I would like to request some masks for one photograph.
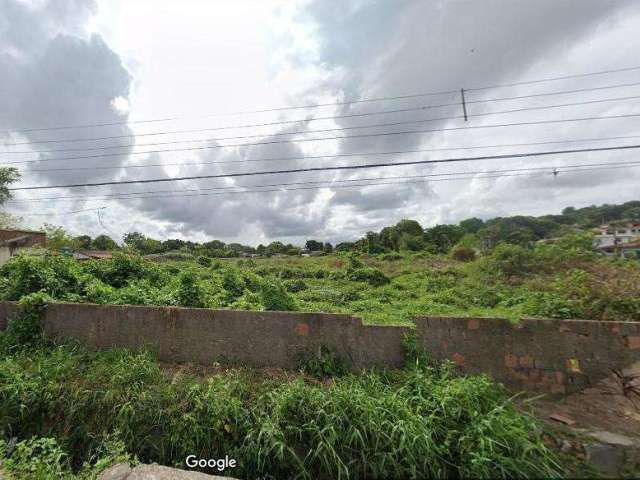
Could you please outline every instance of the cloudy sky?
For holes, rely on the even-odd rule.
[[[18,187],[75,184],[423,160],[640,144],[640,116],[537,124],[533,122],[640,114],[640,69],[585,76],[576,75],[640,66],[640,2],[629,0],[485,0],[479,1],[365,0],[181,0],[0,0],[0,164],[18,166],[23,176]],[[45,221],[63,226],[74,233],[107,234],[119,240],[125,232],[137,230],[157,238],[223,239],[256,245],[276,239],[298,243],[311,237],[334,241],[351,239],[404,218],[415,218],[426,226],[480,216],[558,213],[563,207],[628,201],[639,197],[640,167],[631,166],[574,172],[575,165],[633,162],[639,154],[631,150],[350,170],[303,172],[156,183],[18,191],[4,209],[21,216],[33,228]],[[497,177],[495,171],[545,167],[534,174],[513,172]],[[459,89],[465,88],[469,119],[463,121]],[[570,77],[541,83],[529,80]],[[409,130],[431,130],[426,132],[395,134]],[[514,122],[526,125],[494,127]]]

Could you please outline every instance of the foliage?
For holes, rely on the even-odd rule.
[[[98,250],[114,250],[118,248],[117,243],[107,235],[101,234],[94,239],[91,243],[91,247]]]
[[[24,296],[20,299],[19,304],[20,311],[16,316],[9,318],[6,330],[0,338],[0,350],[7,352],[15,351],[43,345],[46,341],[44,335],[42,322],[44,313],[51,298],[43,292],[39,292]]]
[[[231,371],[198,379],[187,374],[163,372],[151,354],[115,350],[107,352],[89,352],[78,347],[61,345],[0,357],[0,423],[6,427],[5,435],[18,437],[19,445],[2,467],[15,473],[29,467],[63,476],[74,466],[81,476],[116,461],[127,461],[135,456],[143,462],[182,466],[188,453],[204,458],[236,457],[239,467],[231,473],[234,477],[313,478],[556,477],[561,472],[540,437],[540,429],[530,417],[518,412],[501,388],[483,377],[455,377],[450,367],[438,368],[424,367],[377,373],[347,374],[323,383],[298,379],[280,381],[262,380],[248,371]],[[6,454],[6,442],[0,442],[0,454]]]
[[[301,354],[299,360],[300,370],[305,373],[319,379],[330,377],[336,377],[345,375],[349,372],[349,367],[347,361],[337,355],[334,351],[323,345],[321,345],[316,352],[305,352]]]
[[[469,262],[475,260],[476,256],[475,250],[471,248],[466,247],[462,246],[456,246],[451,252],[451,257],[458,261],[465,262]]]
[[[265,310],[284,311],[297,310],[295,299],[287,292],[279,282],[271,281],[264,281],[260,293],[261,302],[265,309]]]
[[[487,259],[488,266],[506,277],[522,275],[532,272],[536,267],[536,262],[533,252],[521,246],[505,243],[497,246],[492,253]]]
[[[15,168],[11,167],[0,167],[0,206],[8,199],[12,197],[11,192],[9,189],[9,185],[19,180],[20,179],[20,175],[19,171]]]
[[[373,267],[362,267],[360,268],[355,268],[347,270],[346,274],[346,278],[351,281],[358,282],[365,282],[373,286],[381,286],[390,282],[389,278],[384,273],[378,269]]]
[[[204,307],[205,305],[203,292],[197,282],[197,276],[192,272],[186,271],[181,273],[178,279],[179,284],[177,292],[177,296],[178,304],[187,307]]]
[[[65,231],[62,227],[46,223],[45,223],[42,228],[46,234],[47,240],[47,248],[51,250],[57,251],[63,248],[68,248],[75,249],[79,247],[79,242]]]

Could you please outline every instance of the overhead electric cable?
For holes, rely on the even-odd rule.
[[[51,153],[59,152],[88,151],[118,149],[146,146],[153,146],[174,144],[208,142],[226,140],[237,140],[242,139],[320,133],[359,129],[374,128],[433,122],[440,121],[456,120],[468,118],[482,117],[501,114],[519,113],[525,111],[544,110],[548,109],[618,101],[624,101],[638,99],[640,95],[628,96],[559,104],[538,106],[490,112],[483,112],[474,114],[442,117],[361,125],[325,129],[305,130],[264,134],[259,134],[225,137],[218,137],[201,139],[179,140],[141,144],[133,144],[59,149],[4,152],[0,153],[8,154]],[[96,141],[108,139],[107,137],[96,137],[96,138],[61,140],[54,140],[27,142],[7,145],[41,144],[46,143],[72,143],[86,141]]]
[[[449,151],[526,146],[534,146],[569,143],[598,142],[625,139],[638,139],[640,135],[633,135],[629,136],[621,136],[560,140],[536,142],[502,144],[482,145],[420,149],[380,152],[346,153],[339,154],[283,157],[249,159],[195,162],[182,162],[104,166],[46,168],[42,169],[30,169],[22,173],[65,171],[73,172],[85,170],[114,170],[138,168],[147,168],[173,166],[196,166],[220,164],[240,164],[254,162],[284,161],[366,156],[393,155],[413,153],[423,153],[441,151]]]
[[[373,102],[399,100],[424,97],[458,94],[460,89],[457,89],[392,96],[368,98],[348,101],[292,106],[285,106],[243,111],[211,114],[200,117],[204,118],[285,111],[330,106],[337,106]],[[570,79],[640,70],[640,65],[622,68],[605,70],[560,76],[484,86],[465,88],[468,92],[525,85]],[[103,122],[58,126],[11,129],[17,133],[26,133],[39,131],[73,129],[111,126],[133,124],[154,123],[180,120],[184,118],[180,116],[172,116],[163,118],[136,120],[128,120],[112,122]]]
[[[39,140],[19,142],[4,143],[4,146],[16,146],[36,144],[59,143],[68,143],[136,138],[141,137],[190,133],[197,133],[224,130],[249,128],[302,123],[307,123],[315,121],[343,119],[419,111],[453,106],[458,107],[460,102],[433,105],[427,105],[415,107],[371,112],[308,118],[260,123],[205,128],[176,130],[95,137]],[[629,83],[569,90],[488,99],[474,100],[466,100],[465,104],[472,104],[502,101],[507,101],[575,93],[625,87],[639,86],[640,82]],[[567,106],[618,100],[614,98],[598,100],[592,102],[586,101],[571,104]],[[32,153],[36,151],[4,152],[7,153]],[[619,100],[626,100],[630,97],[624,97]],[[539,108],[554,108],[550,107],[535,107]],[[55,150],[59,151],[73,151],[71,150]]]
[[[164,193],[177,193],[235,189],[244,188],[262,188],[316,184],[328,184],[352,182],[372,181],[392,179],[400,179],[434,177],[463,174],[470,174],[474,175],[488,173],[539,170],[552,171],[588,167],[600,167],[633,165],[640,164],[640,161],[627,161],[623,162],[608,162],[554,166],[527,167],[514,169],[469,171],[461,172],[450,172],[433,174],[375,177],[351,179],[323,180],[277,183],[267,184],[222,186],[203,188],[195,188],[175,190],[152,190],[128,192],[120,192],[112,194],[92,195],[79,195],[25,198],[9,200],[9,203],[36,202],[55,200],[88,200],[117,198],[127,198],[131,196],[139,196],[133,198],[148,198],[141,195]]]
[[[631,114],[627,114],[604,116],[594,116],[568,119],[546,120],[495,124],[440,128],[438,129],[427,129],[392,132],[385,132],[370,134],[364,134],[306,139],[295,139],[260,142],[218,145],[210,145],[198,147],[190,147],[179,149],[169,149],[151,150],[140,152],[131,152],[127,155],[135,155],[170,152],[193,151],[210,149],[268,145],[286,143],[300,143],[316,141],[337,140],[345,139],[377,137],[410,134],[415,134],[439,132],[464,130],[521,126],[577,122],[595,120],[618,119],[640,117],[640,113],[635,113]],[[47,158],[36,160],[26,160],[3,162],[3,166],[19,164],[36,163],[54,161],[64,161],[105,157],[114,156],[121,156],[125,153],[108,153],[95,155],[55,158]]]
[[[380,182],[361,184],[339,185],[321,185],[302,187],[253,190],[228,191],[188,194],[166,195],[132,196],[116,198],[100,198],[99,201],[107,201],[111,200],[115,201],[160,198],[173,198],[207,196],[214,196],[232,194],[263,193],[289,191],[319,189],[328,188],[337,189],[344,188],[365,187],[385,185],[394,185],[457,180],[497,178],[519,176],[533,176],[542,172],[537,172],[533,175],[519,173],[507,174],[484,175],[479,177],[475,174],[465,173],[458,174],[463,176],[442,178],[415,180],[392,182]],[[608,170],[624,168],[631,168],[640,167],[640,162],[628,162],[627,164],[616,166],[607,166],[588,168],[564,168],[561,170],[555,169],[548,172],[556,177],[558,174],[570,172],[581,172],[599,170]],[[381,177],[382,181],[393,177]],[[416,177],[423,178],[430,175],[414,176]]]
[[[594,152],[640,149],[640,144],[634,145],[586,148],[582,149],[561,150],[538,152],[531,152],[471,157],[463,157],[434,160],[418,160],[401,162],[336,166],[313,167],[267,171],[242,172],[208,175],[201,175],[166,178],[143,179],[102,182],[69,184],[36,186],[16,187],[7,189],[8,191],[37,190],[61,188],[96,187],[100,186],[133,184],[156,183],[217,178],[226,178],[308,172],[323,171],[353,170],[414,165],[468,161],[475,161],[514,158],[519,158]]]

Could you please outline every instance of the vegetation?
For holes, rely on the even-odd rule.
[[[189,453],[202,458],[235,458],[239,467],[228,473],[238,477],[313,478],[549,477],[561,474],[554,456],[545,446],[537,423],[530,417],[518,412],[501,387],[482,377],[457,377],[450,364],[433,367],[412,357],[405,370],[348,374],[328,351],[320,362],[310,367],[322,376],[341,374],[327,383],[299,374],[272,377],[247,369],[221,371],[203,376],[163,369],[151,353],[133,353],[123,350],[95,353],[71,344],[47,344],[31,320],[43,303],[34,300],[24,304],[24,314],[12,322],[26,322],[20,338],[3,333],[0,361],[0,467],[18,478],[92,478],[109,464],[121,461],[155,462],[182,467]]]
[[[550,244],[538,244],[528,247],[503,242],[483,255],[469,247],[457,246],[448,254],[404,251],[374,255],[339,252],[318,257],[281,257],[219,260],[202,257],[154,262],[129,253],[117,252],[113,259],[78,262],[62,255],[16,256],[0,268],[0,300],[18,300],[27,295],[40,291],[59,301],[117,304],[170,305],[197,307],[260,310],[293,310],[356,314],[371,324],[411,324],[412,317],[420,315],[500,316],[515,319],[523,317],[577,318],[640,321],[640,264],[637,260],[601,257],[592,252],[589,234],[569,234]]]

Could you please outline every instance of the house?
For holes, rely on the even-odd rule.
[[[11,257],[23,251],[32,247],[46,247],[46,233],[37,231],[19,230],[0,230],[0,265],[4,264]]]
[[[594,237],[594,248],[599,249],[606,247],[619,245],[640,240],[640,223],[636,222],[617,222],[614,224],[604,224],[597,228]]]
[[[618,256],[628,258],[635,258],[640,259],[640,239],[637,240],[599,247],[596,249],[607,256]]]
[[[94,259],[101,260],[106,259],[110,259],[114,256],[112,251],[96,250],[78,250],[73,253],[73,257],[79,261],[84,261]]]

